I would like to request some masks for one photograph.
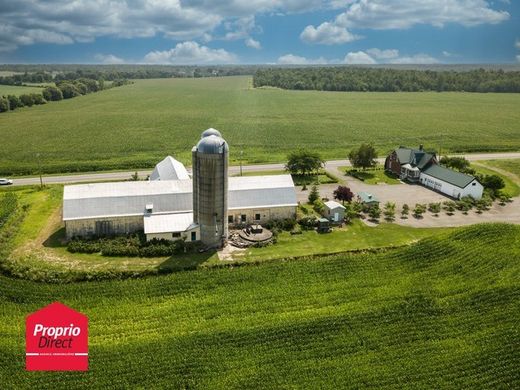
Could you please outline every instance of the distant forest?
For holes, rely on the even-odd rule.
[[[478,69],[465,71],[443,70],[385,69],[381,68],[355,67],[306,67],[304,68],[278,68],[260,69],[255,73],[253,81],[255,87],[267,86],[295,90],[351,91],[404,92],[429,91],[503,92],[520,93],[520,71],[505,71],[501,69]]]

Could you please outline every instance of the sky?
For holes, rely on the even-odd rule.
[[[0,63],[171,64],[359,64],[520,63],[520,0],[233,0],[0,0]]]

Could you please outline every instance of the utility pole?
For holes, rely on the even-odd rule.
[[[40,185],[40,189],[43,189],[43,184],[42,171],[41,164],[40,153],[37,153],[37,159],[39,171]]]

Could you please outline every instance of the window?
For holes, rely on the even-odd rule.
[[[261,215],[258,213],[256,213],[255,216],[255,220],[258,221],[261,219]]]
[[[474,182],[473,181],[472,186],[475,186],[476,184],[476,182]]]
[[[172,236],[173,238],[177,238],[181,237],[181,233],[179,232],[174,232],[173,234],[172,232]]]
[[[197,233],[195,232],[191,232],[191,241],[196,241],[197,239]]]
[[[246,222],[247,218],[248,217],[244,214],[242,214],[240,218],[241,222]]]
[[[233,215],[228,215],[228,223],[232,223],[234,222]]]

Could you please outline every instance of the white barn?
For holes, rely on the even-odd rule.
[[[459,199],[466,196],[470,196],[475,199],[482,199],[483,187],[475,177],[452,170],[436,164],[432,164],[420,173],[420,183],[425,186],[439,192],[456,199]]]

